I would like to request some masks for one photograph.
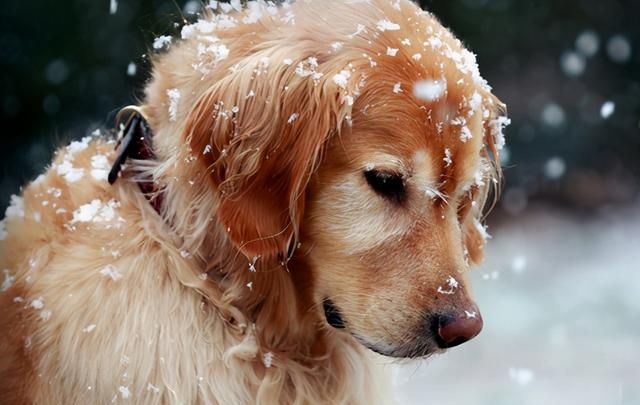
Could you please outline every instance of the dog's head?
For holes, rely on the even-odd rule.
[[[185,136],[206,170],[218,195],[217,215],[233,244],[250,259],[295,261],[291,275],[308,308],[318,308],[329,325],[344,329],[367,347],[389,356],[418,357],[467,341],[481,331],[482,319],[469,294],[464,274],[470,265],[481,260],[486,233],[479,221],[491,186],[498,181],[497,149],[501,147],[501,127],[505,120],[498,117],[501,106],[477,71],[475,57],[432,17],[408,1],[378,1],[362,2],[302,2],[282,12],[295,16],[295,26],[269,15],[259,29],[246,26],[218,33],[231,55],[217,68],[223,71],[198,99],[187,120]]]

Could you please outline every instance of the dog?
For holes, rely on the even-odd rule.
[[[4,276],[0,298],[0,404],[370,404],[391,402],[388,379],[373,353],[393,358],[423,358],[472,339],[482,329],[482,318],[468,291],[467,268],[481,261],[487,233],[482,221],[486,206],[496,198],[500,182],[499,152],[504,142],[505,108],[479,73],[474,55],[432,16],[408,0],[309,0],[277,5],[267,2],[212,3],[196,22],[184,26],[178,38],[163,37],[157,41],[165,50],[156,54],[142,104],[121,111],[116,135],[99,132],[61,148],[47,171],[25,187],[21,197],[13,196],[0,230],[0,265]]]

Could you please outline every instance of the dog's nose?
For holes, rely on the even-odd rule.
[[[460,314],[439,315],[437,318],[437,343],[440,348],[450,348],[461,344],[473,338],[479,334],[483,326],[483,320],[478,310],[466,311]]]

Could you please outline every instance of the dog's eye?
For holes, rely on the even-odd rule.
[[[369,170],[364,172],[365,178],[372,189],[377,193],[384,197],[396,202],[402,202],[406,196],[406,191],[404,181],[401,175],[396,173],[374,170]]]

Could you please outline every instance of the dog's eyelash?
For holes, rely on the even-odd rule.
[[[375,192],[388,199],[399,203],[405,200],[406,196],[406,191],[405,182],[402,176],[398,173],[374,170],[369,170],[364,172],[364,175],[369,185]]]

